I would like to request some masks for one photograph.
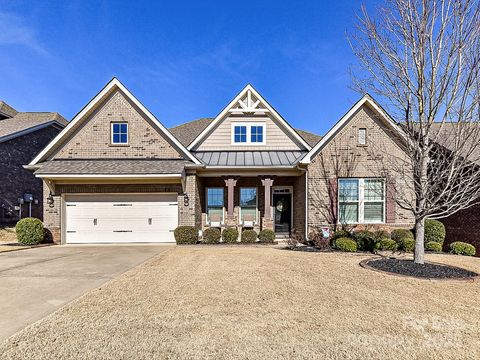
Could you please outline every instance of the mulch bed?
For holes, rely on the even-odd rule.
[[[434,263],[426,262],[423,264],[415,264],[413,260],[406,259],[384,258],[369,260],[363,262],[362,266],[385,272],[402,276],[407,276],[426,279],[473,279],[480,274],[464,269],[456,267]]]

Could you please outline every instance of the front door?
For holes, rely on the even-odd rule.
[[[278,234],[290,234],[291,228],[291,217],[292,213],[291,204],[291,193],[285,193],[277,194],[273,193],[273,204],[275,220],[275,232]]]

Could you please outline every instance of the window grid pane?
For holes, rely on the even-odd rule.
[[[340,223],[357,223],[358,221],[358,203],[340,203],[340,210],[339,219]]]
[[[113,123],[112,126],[112,142],[118,144],[124,144],[128,143],[128,125],[125,123]]]
[[[235,126],[234,129],[234,142],[239,143],[246,143],[247,141],[247,127],[245,126]]]
[[[359,199],[359,183],[358,179],[341,179],[339,183],[339,197],[340,201],[358,201]]]
[[[383,181],[378,179],[366,179],[365,182],[365,192],[364,197],[365,201],[383,201],[384,197],[384,190]]]
[[[252,126],[251,129],[251,142],[255,142],[259,143],[263,142],[263,126]]]

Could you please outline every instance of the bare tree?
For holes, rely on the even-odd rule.
[[[479,110],[480,82],[479,76],[480,62],[480,0],[387,0],[373,19],[364,6],[358,20],[357,31],[349,37],[350,44],[360,63],[361,70],[353,76],[355,90],[363,92],[372,92],[382,99],[403,129],[408,162],[397,162],[398,176],[408,177],[415,197],[401,196],[407,192],[397,189],[397,202],[400,206],[412,212],[415,218],[416,243],[415,248],[415,263],[424,263],[424,219],[445,217],[480,202],[480,140]]]
[[[361,154],[356,154],[350,147],[343,146],[333,139],[330,144],[327,152],[320,152],[319,157],[321,171],[318,185],[323,187],[326,191],[317,191],[313,194],[312,200],[316,207],[327,224],[332,224],[334,232],[337,228],[339,223],[344,229],[349,226],[344,220],[339,218],[339,209],[337,209],[338,203],[337,179],[342,177],[349,178],[354,174],[358,163],[357,158]],[[328,196],[324,197],[326,192]]]

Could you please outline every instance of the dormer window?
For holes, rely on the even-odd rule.
[[[232,123],[232,144],[241,145],[265,145],[265,123]]]
[[[128,123],[124,122],[116,122],[111,124],[111,143],[113,144],[120,145],[124,145],[128,144]]]

